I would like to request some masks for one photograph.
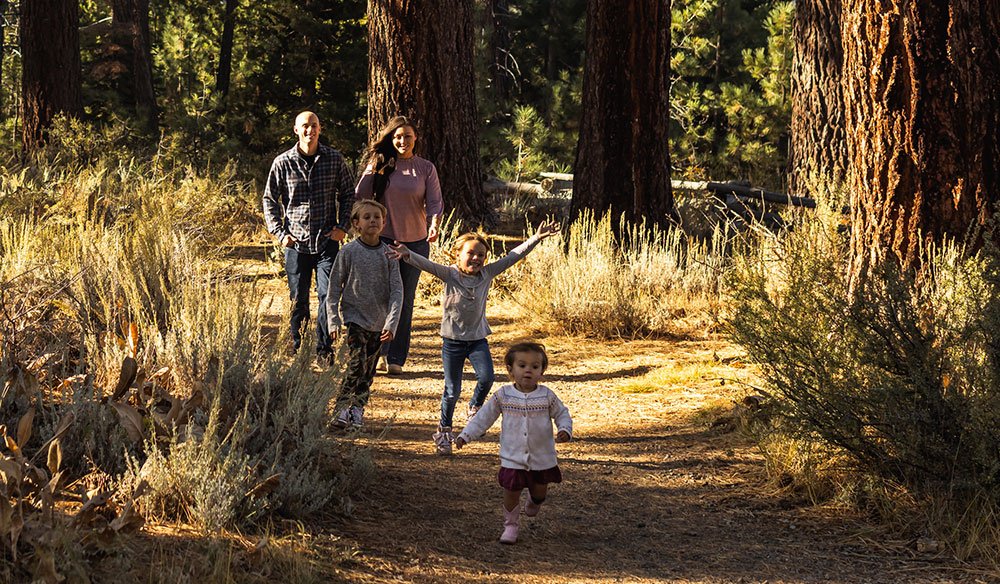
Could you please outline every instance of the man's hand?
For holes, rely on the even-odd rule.
[[[536,234],[539,238],[543,239],[559,233],[559,224],[554,220],[546,220],[541,223]]]
[[[336,227],[325,236],[337,242],[342,242],[345,238],[347,234],[346,232],[338,227]]]
[[[464,439],[460,437],[459,437],[454,440],[454,444],[455,448],[460,450],[466,443]]]
[[[557,435],[555,439],[555,443],[564,443],[570,441],[570,437],[569,433],[564,430],[560,430]]]
[[[283,247],[288,248],[293,247],[296,241],[290,234],[286,234],[280,240]]]
[[[436,225],[432,224],[428,229],[427,242],[431,243],[435,242],[439,237],[439,233],[438,229]]]
[[[383,330],[380,336],[380,341],[385,342],[391,342],[394,336],[392,332],[388,330]]]

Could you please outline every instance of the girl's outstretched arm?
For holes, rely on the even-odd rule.
[[[540,225],[535,235],[531,236],[524,242],[499,259],[484,266],[482,271],[486,277],[495,277],[510,267],[525,256],[543,239],[559,233],[559,224],[551,220],[546,220]]]
[[[404,245],[397,241],[389,245],[385,255],[391,259],[404,261],[416,267],[437,277],[442,280],[446,280],[449,274],[449,268],[445,266],[432,261],[418,254],[413,253]]]

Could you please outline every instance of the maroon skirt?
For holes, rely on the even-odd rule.
[[[542,470],[534,470],[514,469],[501,467],[498,473],[498,482],[504,489],[512,491],[518,491],[536,485],[544,485],[550,483],[560,483],[562,480],[561,471],[557,465],[548,469]]]

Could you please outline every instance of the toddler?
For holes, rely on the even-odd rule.
[[[450,455],[452,451],[452,427],[454,410],[461,393],[462,374],[466,359],[471,362],[476,375],[477,384],[469,404],[468,417],[473,417],[485,401],[494,382],[494,372],[492,358],[486,337],[492,332],[485,318],[487,296],[492,280],[525,256],[543,239],[558,233],[558,224],[554,221],[545,221],[540,225],[536,234],[495,262],[485,263],[488,253],[487,243],[483,236],[470,232],[459,237],[454,244],[455,262],[450,267],[439,264],[411,251],[398,242],[391,246],[390,258],[402,260],[439,278],[445,284],[442,296],[443,315],[441,327],[444,388],[441,402],[439,426],[433,437],[437,454]]]
[[[502,386],[470,421],[455,440],[455,447],[459,449],[484,433],[496,420],[498,416],[503,415],[500,438],[501,467],[497,478],[504,490],[503,503],[503,530],[499,542],[506,544],[516,543],[519,527],[521,492],[527,487],[528,496],[523,509],[526,517],[536,516],[546,497],[548,483],[561,483],[562,477],[557,462],[555,443],[568,442],[572,435],[572,420],[568,409],[549,388],[539,383],[549,363],[544,346],[538,343],[526,342],[512,346],[504,358],[512,383]],[[552,420],[558,433],[553,437]]]
[[[403,294],[398,262],[387,257],[388,247],[378,238],[385,224],[386,208],[373,200],[363,200],[354,204],[351,215],[351,224],[357,238],[341,248],[334,263],[326,302],[331,338],[337,340],[342,322],[346,324],[349,355],[348,365],[336,406],[335,425],[339,427],[362,427],[365,406],[368,401],[381,345],[393,338],[399,319]]]

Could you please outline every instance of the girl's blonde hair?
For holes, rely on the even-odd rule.
[[[468,232],[457,237],[453,243],[451,251],[453,257],[457,258],[463,247],[468,241],[475,241],[481,243],[489,253],[490,249],[489,243],[482,234],[472,232]]]
[[[383,220],[385,220],[387,216],[387,210],[385,206],[374,200],[366,199],[355,202],[351,211],[351,218],[352,230],[354,222],[360,220],[361,211],[365,208],[373,208],[378,209],[381,213]]]

